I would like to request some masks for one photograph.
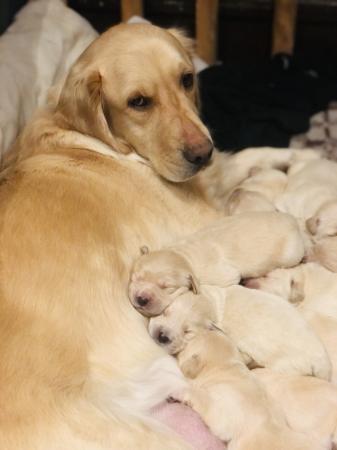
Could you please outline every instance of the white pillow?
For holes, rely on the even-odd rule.
[[[48,89],[55,83],[64,77],[69,68],[82,52],[96,37],[97,33],[86,20],[65,5],[62,0],[31,0],[17,15],[15,21],[0,38],[0,84],[1,88],[0,107],[0,157],[2,158],[7,151],[20,130],[31,116],[36,107],[41,105],[45,102]]]

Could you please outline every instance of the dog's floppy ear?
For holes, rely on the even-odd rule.
[[[180,44],[185,50],[191,58],[192,58],[195,52],[195,40],[187,36],[185,31],[181,29],[175,28],[170,28],[166,30],[180,43]]]
[[[129,153],[130,150],[126,143],[115,137],[111,131],[111,119],[108,106],[103,91],[103,80],[99,70],[89,70],[75,64],[68,76],[61,91],[57,107],[60,116],[69,128],[84,134],[95,137],[111,147],[115,150],[124,153]]]
[[[191,273],[188,277],[189,283],[189,290],[190,290],[196,295],[200,294],[200,291],[198,283],[194,276]]]
[[[166,30],[179,42],[179,43],[184,49],[188,55],[192,63],[193,56],[195,56],[195,40],[187,36],[184,30],[175,28],[170,28]],[[197,87],[194,92],[195,92],[195,103],[198,110],[200,110],[201,103],[200,102],[200,97],[199,90]]]

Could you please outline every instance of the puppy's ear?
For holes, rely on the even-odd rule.
[[[191,58],[192,58],[195,52],[195,40],[187,36],[185,31],[181,29],[173,28],[166,29],[180,44],[188,54]]]
[[[291,281],[291,292],[289,301],[292,303],[299,303],[303,301],[304,299],[303,281],[297,280],[296,280],[292,278]]]
[[[190,290],[196,295],[200,294],[200,291],[198,283],[194,276],[191,273],[188,277],[189,283],[189,290]]]
[[[262,168],[258,166],[254,166],[250,168],[248,172],[248,178],[254,176],[262,171]]]
[[[59,97],[57,108],[60,120],[65,122],[66,127],[79,132],[99,139],[117,151],[124,153],[129,153],[130,149],[125,142],[115,137],[112,132],[112,128],[111,115],[103,91],[103,80],[101,74],[96,70],[87,71],[82,67],[75,65],[69,74],[65,82]]]
[[[223,330],[216,325],[213,321],[208,321],[207,326],[206,324],[206,328],[210,331],[215,331],[220,332],[224,334]]]
[[[306,220],[306,222],[305,222],[307,230],[313,235],[315,235],[317,232],[319,225],[320,227],[320,222],[321,222],[319,217],[314,216]]]
[[[198,354],[193,354],[191,357],[180,363],[180,368],[185,377],[192,379],[194,379],[200,372],[203,367],[203,364]]]
[[[149,247],[145,245],[141,247],[140,248],[141,255],[145,255],[149,253]]]

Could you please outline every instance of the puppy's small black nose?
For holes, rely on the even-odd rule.
[[[163,331],[159,331],[157,338],[157,341],[161,344],[167,344],[171,343],[171,341],[168,336],[167,337]]]
[[[144,297],[138,296],[136,298],[136,302],[140,307],[144,307],[149,303],[149,299]]]
[[[186,160],[191,163],[198,167],[201,167],[208,163],[212,155],[213,149],[213,145],[211,141],[207,141],[206,143],[201,146],[197,146],[189,148],[187,148],[183,151],[183,155]]]

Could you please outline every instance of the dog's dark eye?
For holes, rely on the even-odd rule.
[[[150,106],[152,102],[151,98],[143,96],[138,96],[128,100],[128,106],[134,109],[142,110]]]
[[[194,77],[192,73],[186,73],[182,75],[181,79],[181,83],[183,87],[187,90],[188,90],[192,88],[194,84]]]

